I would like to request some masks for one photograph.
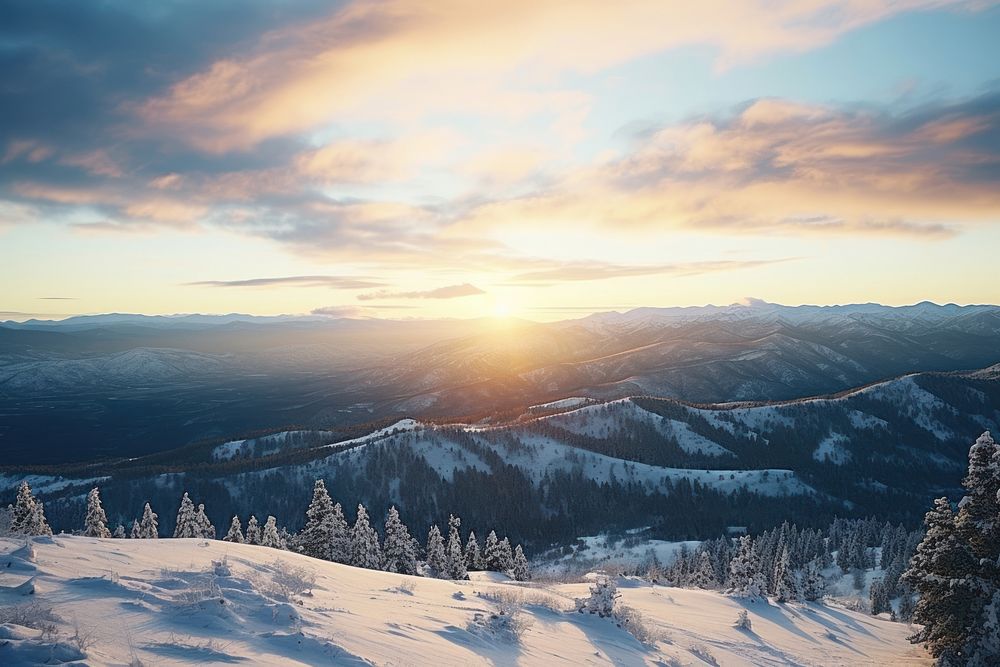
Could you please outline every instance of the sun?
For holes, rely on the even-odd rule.
[[[510,305],[505,302],[499,301],[494,303],[493,308],[493,316],[499,318],[506,318],[510,316],[512,311]]]

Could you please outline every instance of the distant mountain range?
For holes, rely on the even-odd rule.
[[[202,440],[283,427],[332,428],[392,417],[484,417],[574,395],[604,400],[645,393],[699,402],[790,399],[830,393],[910,372],[973,369],[1000,363],[1000,307],[920,304],[898,308],[872,304],[792,307],[752,300],[724,307],[641,309],[544,324],[515,320],[390,320],[305,317],[103,315],[1,325],[0,339],[0,439],[12,463],[36,463],[138,455]]]

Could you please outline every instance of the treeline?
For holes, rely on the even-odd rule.
[[[450,579],[468,579],[468,571],[485,570],[503,572],[521,582],[531,578],[528,561],[520,544],[512,548],[509,538],[499,539],[494,529],[489,532],[481,549],[475,531],[470,531],[464,540],[461,533],[461,518],[449,515],[447,543],[437,525],[431,526],[424,546],[413,537],[394,506],[389,508],[381,536],[371,523],[366,506],[359,504],[353,526],[347,522],[340,504],[332,502],[323,480],[316,479],[303,530],[296,534],[278,526],[274,515],[268,515],[262,528],[254,514],[249,516],[245,533],[240,517],[235,514],[222,540],[293,551],[316,558],[363,568]],[[17,499],[0,517],[0,533],[29,536],[51,535],[52,531],[45,516],[43,503],[36,498],[25,480],[19,487]],[[217,532],[202,503],[196,506],[186,491],[182,496],[172,538],[217,539]],[[121,523],[111,532],[98,487],[88,492],[81,535],[100,538],[126,538],[126,529]],[[135,539],[157,539],[161,538],[158,517],[147,501],[140,519],[135,519],[128,537]]]

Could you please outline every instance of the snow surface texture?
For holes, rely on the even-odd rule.
[[[610,619],[574,612],[573,599],[587,596],[588,584],[530,585],[511,583],[499,575],[475,573],[473,581],[453,582],[362,570],[261,547],[195,539],[117,540],[62,536],[36,539],[31,551],[15,540],[0,540],[3,585],[19,584],[34,576],[36,591],[30,601],[51,609],[56,629],[47,633],[17,624],[0,625],[0,665],[83,663],[87,664],[448,665],[920,665],[931,664],[925,653],[905,640],[909,627],[839,608],[813,604],[747,603],[708,591],[665,588],[630,579],[618,579],[620,602],[636,610],[655,637],[645,646]],[[495,622],[499,606],[515,610],[519,633],[500,632],[509,625]],[[311,587],[275,586],[298,573],[316,577]],[[747,609],[753,631],[737,629],[732,625],[742,609]],[[2,592],[1,607],[23,604],[27,596]]]

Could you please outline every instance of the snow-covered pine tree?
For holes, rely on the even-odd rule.
[[[346,564],[350,564],[351,558],[351,530],[344,516],[340,503],[336,503],[333,508],[333,514],[331,520],[332,533],[331,544],[331,559],[335,562]]]
[[[327,560],[333,560],[332,553],[334,526],[334,508],[333,503],[327,491],[324,480],[315,480],[312,500],[306,512],[307,520],[300,537],[300,549],[303,554],[316,558]]]
[[[447,562],[446,566],[447,578],[454,580],[465,580],[469,578],[465,562],[465,556],[463,550],[460,534],[460,518],[450,514],[449,521],[449,534],[446,553]]]
[[[798,585],[795,572],[790,565],[789,551],[787,546],[783,546],[781,554],[776,563],[774,577],[774,591],[777,602],[782,603],[799,599]]]
[[[808,601],[818,601],[822,599],[826,592],[826,582],[822,575],[819,563],[813,561],[808,564],[805,571],[802,589],[802,597]],[[819,559],[822,560],[822,555]]]
[[[25,481],[22,481],[18,488],[17,497],[15,503],[11,509],[11,532],[22,534],[26,533],[29,518],[37,501],[34,497],[29,484]]]
[[[690,576],[689,585],[697,588],[708,589],[716,588],[718,584],[708,551],[702,549],[698,554],[695,567]]]
[[[382,553],[377,532],[371,527],[366,508],[359,503],[356,521],[351,531],[351,564],[358,567],[377,570],[382,569]]]
[[[257,545],[261,544],[261,535],[258,521],[254,515],[251,515],[248,521],[244,539],[246,544]]]
[[[929,652],[943,665],[956,665],[966,663],[961,653],[968,639],[968,629],[974,626],[975,620],[970,603],[974,596],[969,579],[964,573],[972,571],[976,565],[968,546],[961,541],[956,529],[954,513],[947,498],[939,498],[925,517],[925,535],[910,562],[910,567],[903,575],[903,581],[911,585],[920,594],[914,609],[912,620],[923,627],[909,639],[913,642],[924,642]]]
[[[871,615],[876,616],[880,614],[891,610],[890,601],[886,587],[882,579],[873,579],[870,585],[869,592],[869,603]]]
[[[241,521],[238,515],[234,515],[232,519],[230,527],[227,533],[223,538],[223,541],[235,543],[244,543],[244,536],[242,532],[242,528]]]
[[[429,531],[425,548],[427,565],[433,570],[435,576],[440,577],[445,576],[447,565],[447,558],[444,546],[443,538],[437,525],[432,525]]]
[[[84,535],[90,537],[107,538],[111,537],[111,533],[107,526],[107,518],[101,503],[98,488],[95,487],[88,493],[85,520]]]
[[[482,569],[482,557],[476,536],[474,531],[470,531],[465,548],[465,559],[467,571],[476,571]]]
[[[276,520],[274,516],[269,515],[260,536],[260,545],[267,547],[278,549],[283,548],[276,524]]]
[[[206,514],[204,504],[199,504],[197,512],[195,516],[195,521],[199,537],[206,539],[216,539],[216,530],[213,524],[211,523]]]
[[[519,543],[515,548],[513,562],[513,578],[517,581],[526,581],[530,580],[531,576],[529,564],[524,554],[522,547]]]
[[[484,569],[491,571],[502,571],[502,561],[500,551],[500,545],[499,540],[495,532],[491,530],[487,537],[485,544],[483,553]]]
[[[140,525],[138,520],[134,519],[129,537],[132,539],[140,539],[141,535],[140,529]]]
[[[962,482],[967,494],[959,504],[955,519],[956,530],[961,541],[968,546],[976,567],[964,576],[975,594],[969,601],[970,615],[974,618],[962,653],[970,665],[1000,665],[1000,448],[987,431],[982,434],[970,449],[968,474]]]
[[[125,526],[119,523],[116,528],[112,536],[116,539],[122,539],[126,538],[126,531]]]
[[[513,552],[509,540],[506,536],[499,542],[500,564],[501,569],[497,571],[506,573],[509,575],[513,569]]]
[[[413,575],[417,573],[416,560],[416,551],[414,547],[414,541],[407,528],[402,522],[396,509],[393,505],[389,510],[385,525],[385,535],[383,551],[384,570],[402,574]]]
[[[174,534],[174,538],[188,538],[201,537],[201,527],[197,524],[196,509],[187,492],[184,492],[178,512]]]
[[[620,596],[617,591],[615,580],[605,577],[596,580],[590,587],[590,597],[576,600],[578,611],[598,615],[602,617],[609,617],[613,615],[617,600]]]
[[[16,502],[12,509],[11,532],[30,536],[45,535],[51,535],[52,531],[45,518],[43,503],[35,498],[27,482],[23,481],[19,487]]]
[[[728,577],[729,587],[728,592],[734,596],[754,599],[764,596],[765,581],[757,566],[752,537],[745,535],[740,538],[736,552],[729,564],[729,573]]]
[[[158,539],[158,515],[152,511],[149,503],[147,502],[144,507],[143,513],[139,527],[139,537],[143,539]]]

